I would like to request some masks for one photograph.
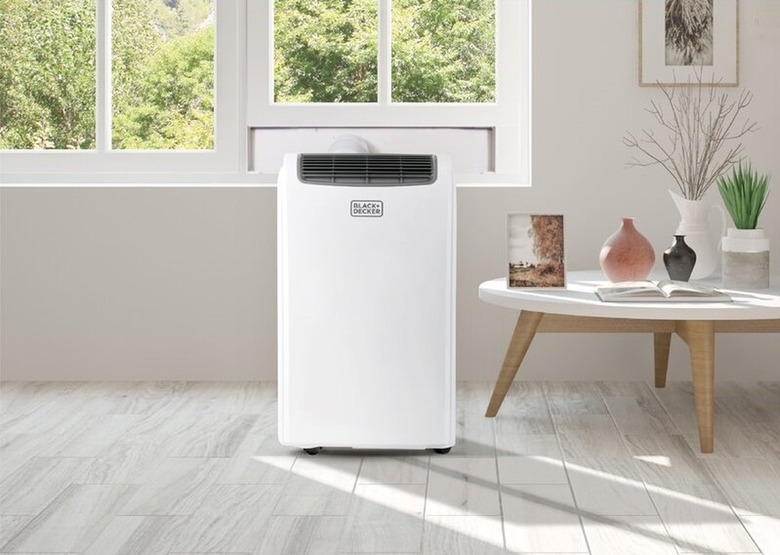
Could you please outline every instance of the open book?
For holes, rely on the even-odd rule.
[[[727,302],[732,300],[729,295],[719,290],[704,285],[688,282],[669,280],[663,280],[658,282],[646,281],[622,282],[596,287],[596,293],[601,300],[605,302],[668,302],[672,301],[681,302]]]

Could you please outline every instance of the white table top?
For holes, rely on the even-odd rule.
[[[565,315],[656,320],[749,320],[780,319],[780,283],[774,278],[770,289],[750,291],[739,291],[724,289],[733,298],[733,302],[705,302],[606,303],[599,300],[594,291],[596,286],[609,284],[601,271],[574,271],[567,274],[567,289],[540,288],[536,289],[508,288],[506,277],[483,282],[479,287],[479,298],[485,302],[514,309]],[[701,280],[708,285],[719,287],[718,281]]]

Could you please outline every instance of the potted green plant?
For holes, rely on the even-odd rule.
[[[741,162],[732,169],[731,174],[719,177],[717,181],[718,189],[725,206],[735,224],[735,228],[729,228],[722,242],[722,271],[724,287],[757,289],[769,287],[769,240],[765,235],[764,230],[758,227],[758,219],[766,203],[769,192],[769,175],[760,175],[749,163],[745,165]]]

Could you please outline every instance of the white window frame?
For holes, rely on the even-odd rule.
[[[111,84],[111,1],[97,0],[96,5],[96,148],[92,150],[0,150],[0,184],[106,184],[137,183],[144,184],[167,183],[237,183],[249,181],[247,146],[248,141],[245,126],[245,71],[246,51],[245,0],[216,0],[215,79],[214,150],[112,150],[110,142]]]
[[[314,103],[310,104],[274,103],[273,95],[273,1],[249,1],[247,14],[248,40],[247,46],[248,66],[247,84],[248,88],[247,122],[250,128],[268,129],[287,128],[410,128],[410,134],[417,128],[451,128],[455,134],[458,128],[490,129],[493,135],[492,172],[456,176],[457,183],[502,184],[530,184],[530,47],[531,41],[530,0],[496,0],[496,103],[390,103],[391,43],[391,1],[379,0],[378,99],[377,103]],[[276,177],[268,175],[267,180]]]

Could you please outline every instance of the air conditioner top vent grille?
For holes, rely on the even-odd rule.
[[[436,180],[436,160],[434,155],[361,154],[300,154],[298,158],[298,176],[301,183],[358,186],[428,185]]]

